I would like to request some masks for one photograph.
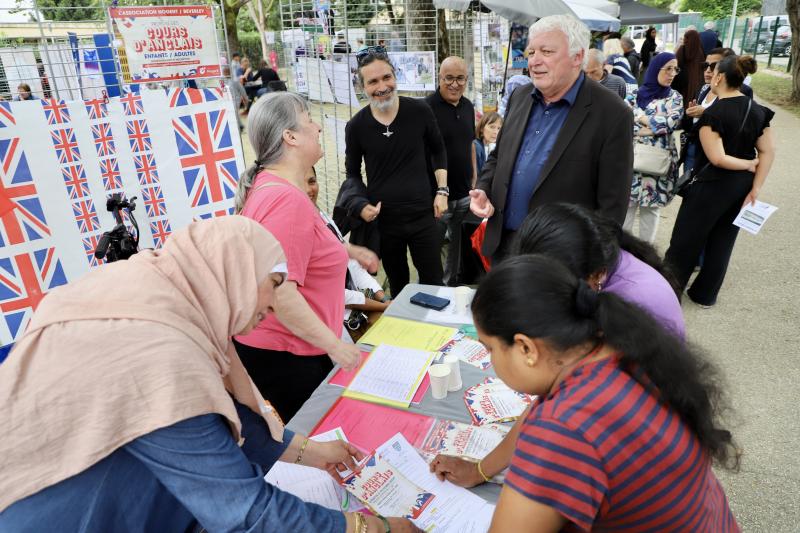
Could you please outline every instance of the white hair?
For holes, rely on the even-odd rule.
[[[536,35],[556,30],[563,33],[567,37],[569,55],[573,56],[589,48],[590,38],[590,33],[588,27],[578,19],[571,15],[552,15],[540,19],[529,28],[529,43]],[[584,65],[586,59],[584,53]]]
[[[713,21],[709,21],[704,24],[705,31],[706,30],[712,30],[715,28],[715,24]]]
[[[608,56],[615,55],[624,55],[624,50],[622,47],[620,39],[607,39],[603,44],[603,52]]]
[[[606,57],[602,50],[594,48],[587,51],[587,56],[586,63],[588,67],[589,60],[595,60],[600,66],[604,65]]]

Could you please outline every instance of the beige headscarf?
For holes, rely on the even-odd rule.
[[[219,413],[228,419],[235,439],[239,442],[241,426],[231,396],[264,416],[274,439],[282,440],[283,429],[279,419],[260,395],[235,352],[229,337],[245,328],[256,312],[258,288],[276,265],[285,261],[279,242],[260,225],[245,217],[232,216],[195,223],[171,236],[161,251],[144,251],[129,259],[98,268],[75,282],[50,292],[42,301],[26,331],[0,369],[0,512],[16,501],[85,470],[120,447],[145,434],[197,415]]]

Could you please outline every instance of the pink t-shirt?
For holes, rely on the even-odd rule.
[[[280,243],[287,259],[288,279],[297,283],[299,292],[316,314],[338,337],[341,331],[344,309],[344,288],[348,259],[348,255],[343,245],[325,224],[307,195],[284,179],[263,171],[257,176],[241,214],[258,222],[275,236]],[[237,341],[248,346],[278,351],[286,351],[296,355],[319,355],[325,353],[321,349],[295,336],[278,321],[274,314],[270,314],[250,334],[235,337]],[[265,183],[276,183],[261,188]]]

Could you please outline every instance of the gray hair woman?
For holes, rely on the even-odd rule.
[[[241,359],[262,394],[275,399],[274,406],[284,420],[290,420],[332,368],[331,360],[350,370],[359,365],[360,353],[356,347],[340,340],[344,306],[342,284],[347,271],[348,253],[368,264],[373,272],[377,267],[377,256],[357,249],[346,250],[325,225],[305,191],[305,173],[321,158],[320,127],[311,117],[305,99],[293,93],[281,92],[264,95],[251,109],[248,119],[248,134],[258,159],[241,177],[236,196],[236,208],[241,214],[258,222],[278,239],[287,257],[287,279],[277,294],[274,316],[268,316],[249,334],[236,337],[234,343]]]

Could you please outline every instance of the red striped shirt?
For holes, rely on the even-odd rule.
[[[659,402],[655,396],[619,367],[615,358],[587,363],[578,368],[560,384],[557,391],[535,404],[522,428],[506,482],[511,487],[531,499],[554,508],[570,522],[565,531],[615,530],[638,531],[693,531],[738,532],[739,528],[730,510],[723,489],[712,471],[709,457],[701,448],[697,439],[676,413]]]

